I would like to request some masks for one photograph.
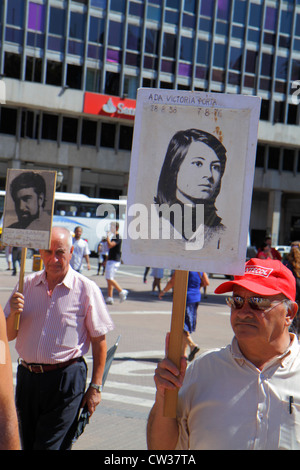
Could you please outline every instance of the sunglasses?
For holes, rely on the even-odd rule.
[[[255,296],[251,297],[231,296],[232,297],[227,297],[226,300],[227,305],[231,308],[237,309],[241,309],[246,301],[246,299],[251,309],[259,311],[263,311],[268,309],[272,307],[285,301],[285,299],[280,301],[281,300],[275,301],[277,300],[271,300],[267,298],[259,297]]]

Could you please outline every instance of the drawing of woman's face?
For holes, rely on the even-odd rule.
[[[185,158],[180,167],[177,176],[177,190],[176,195],[179,200],[184,203],[190,202],[190,199],[196,199],[207,200],[216,197],[219,191],[220,182],[222,173],[222,168],[221,163],[216,154],[208,145],[198,141],[193,141],[190,146]]]

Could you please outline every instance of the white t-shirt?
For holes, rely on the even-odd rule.
[[[83,257],[90,254],[90,253],[87,242],[81,238],[77,241],[74,237],[73,242],[73,244],[74,248],[72,258],[70,263],[73,269],[77,271],[79,271],[80,270],[82,265]]]

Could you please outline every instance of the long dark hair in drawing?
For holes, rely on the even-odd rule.
[[[155,203],[159,205],[166,204],[170,206],[177,203],[182,204],[178,199],[178,174],[183,163],[193,142],[199,142],[204,144],[214,152],[219,166],[219,174],[218,183],[211,185],[212,189],[209,195],[204,198],[198,198],[191,195],[187,195],[190,204],[194,206],[198,204],[204,204],[204,225],[208,227],[217,227],[221,225],[221,218],[216,214],[217,210],[215,206],[215,201],[220,191],[222,177],[224,173],[226,164],[226,149],[220,141],[216,137],[209,133],[202,130],[193,129],[182,130],[175,133],[169,143],[159,178],[156,197],[154,199]]]

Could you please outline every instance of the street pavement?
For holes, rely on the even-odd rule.
[[[147,284],[143,283],[144,267],[137,267],[121,265],[116,277],[121,286],[129,291],[128,299],[120,304],[116,291],[114,295],[115,303],[107,306],[115,325],[115,329],[107,335],[108,348],[112,346],[120,335],[119,344],[103,390],[101,403],[92,417],[83,434],[73,446],[73,450],[146,450],[146,428],[147,418],[154,401],[155,391],[153,376],[157,364],[164,356],[165,335],[170,328],[172,305],[172,292],[167,293],[161,301],[156,293],[151,293],[152,285],[151,269],[148,275]],[[229,318],[229,311],[222,296],[213,294],[215,287],[225,280],[223,276],[210,278],[210,285],[207,289],[207,298],[202,297],[198,310],[197,328],[192,337],[200,347],[200,353],[208,349],[221,347],[231,342],[232,334]],[[15,277],[8,271],[4,253],[0,253],[0,304],[4,307],[14,286],[18,280],[19,273]],[[92,258],[90,272],[83,268],[83,274],[95,281],[106,298],[106,284],[105,277],[96,273],[97,260]],[[13,342],[10,345],[15,380],[18,357]],[[32,272],[33,260],[28,258],[26,262],[25,275]],[[92,357],[90,353],[86,356],[90,377],[92,366]],[[165,269],[165,277],[161,283],[163,288],[169,278],[170,271]]]

